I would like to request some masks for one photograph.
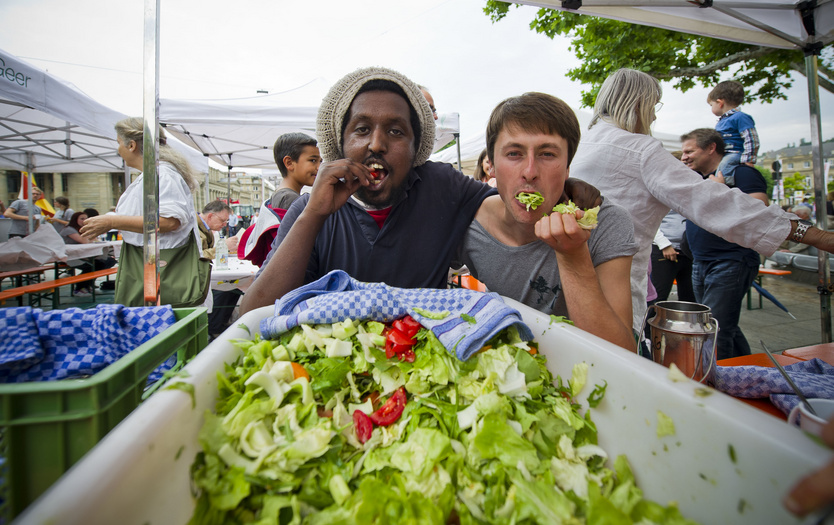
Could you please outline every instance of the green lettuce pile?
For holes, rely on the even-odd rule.
[[[689,523],[673,504],[667,507],[643,499],[624,455],[613,460],[613,470],[605,467],[607,455],[597,444],[597,433],[588,409],[583,417],[575,400],[587,380],[587,364],[577,365],[568,384],[552,376],[534,345],[521,341],[513,327],[504,331],[467,362],[458,361],[428,330],[419,330],[413,363],[385,357],[385,324],[347,321],[330,325],[300,326],[275,341],[235,341],[245,351],[240,360],[219,375],[219,395],[215,413],[208,412],[199,439],[203,450],[192,465],[192,480],[198,499],[191,523],[198,524],[429,524],[462,523],[552,524]],[[376,426],[367,442],[359,443],[352,416],[357,409],[369,415],[385,399],[404,385],[408,399],[398,420],[387,426]],[[604,386],[597,386],[588,399],[594,407],[604,395]]]

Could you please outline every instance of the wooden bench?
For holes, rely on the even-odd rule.
[[[23,286],[3,291],[0,292],[0,305],[4,305],[7,299],[19,298],[18,304],[22,305],[22,296],[29,296],[29,306],[40,306],[41,299],[51,297],[53,308],[60,308],[60,295],[59,288],[62,286],[75,284],[113,275],[117,273],[117,268],[111,268],[53,280]],[[95,285],[92,288],[92,300],[95,301]]]
[[[757,275],[754,281],[761,286],[763,275],[767,275],[784,276],[792,274],[791,270],[783,270],[760,267]],[[763,307],[762,295],[760,293],[758,299],[759,304],[757,308],[753,308],[753,286],[747,291],[747,310],[762,309]]]
[[[32,284],[32,282],[40,282],[40,279],[44,272],[52,268],[49,266],[40,266],[42,267],[28,268],[30,269],[12,271],[0,272],[0,289],[2,289],[2,282],[6,279],[12,279],[12,287],[16,287],[23,286],[23,281],[26,280],[26,284]]]

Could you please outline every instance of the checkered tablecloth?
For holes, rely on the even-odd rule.
[[[801,402],[777,368],[754,366],[739,366],[729,367],[717,366],[716,389],[735,397],[748,398],[770,398],[771,403],[787,415],[792,408]],[[791,364],[784,367],[806,398],[817,398],[834,399],[834,366],[816,358],[811,360]]]
[[[0,308],[0,382],[9,383],[54,380],[93,375],[177,322],[170,306],[131,308],[120,305],[102,304],[93,309],[83,310],[78,308],[44,311],[28,307]],[[149,381],[159,377],[164,370],[171,367],[174,361],[169,360],[154,372]]]
[[[506,305],[498,294],[477,292],[464,289],[408,289],[392,287],[382,283],[367,283],[355,280],[343,271],[335,270],[316,281],[292,291],[276,302],[274,317],[264,319],[261,324],[262,335],[267,338],[274,338],[300,324],[334,323],[346,319],[389,322],[408,314],[434,333],[447,349],[463,361],[476,352],[497,333],[510,326],[515,326],[523,340],[533,340],[533,335],[518,311]],[[445,311],[450,313],[441,319],[434,319],[420,312],[440,313]]]

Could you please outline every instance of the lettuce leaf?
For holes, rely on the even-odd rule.
[[[544,201],[543,196],[538,192],[531,193],[525,192],[521,192],[515,197],[518,201],[526,206],[527,211],[536,210]]]

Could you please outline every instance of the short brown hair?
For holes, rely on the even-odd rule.
[[[723,156],[725,152],[725,143],[720,133],[710,128],[699,128],[682,135],[681,134],[680,141],[684,142],[688,140],[695,140],[697,146],[702,149],[707,149],[710,145],[715,144],[716,146],[716,153]]]
[[[317,143],[316,139],[303,133],[295,132],[284,134],[278,137],[273,147],[273,155],[277,166],[282,176],[287,177],[287,168],[283,161],[284,157],[290,156],[293,161],[297,162],[302,154],[305,147],[310,146],[316,147]]]
[[[716,101],[720,99],[734,106],[740,106],[744,101],[745,95],[743,86],[740,82],[734,81],[723,81],[716,85],[708,95],[707,100],[709,102]]]
[[[494,156],[494,148],[500,131],[514,124],[524,131],[534,131],[551,135],[557,135],[566,140],[568,147],[568,165],[570,165],[578,146],[581,134],[578,120],[573,110],[565,102],[558,98],[548,94],[537,92],[529,92],[522,95],[506,99],[497,105],[491,113],[487,127],[486,136],[488,156],[492,160]]]

